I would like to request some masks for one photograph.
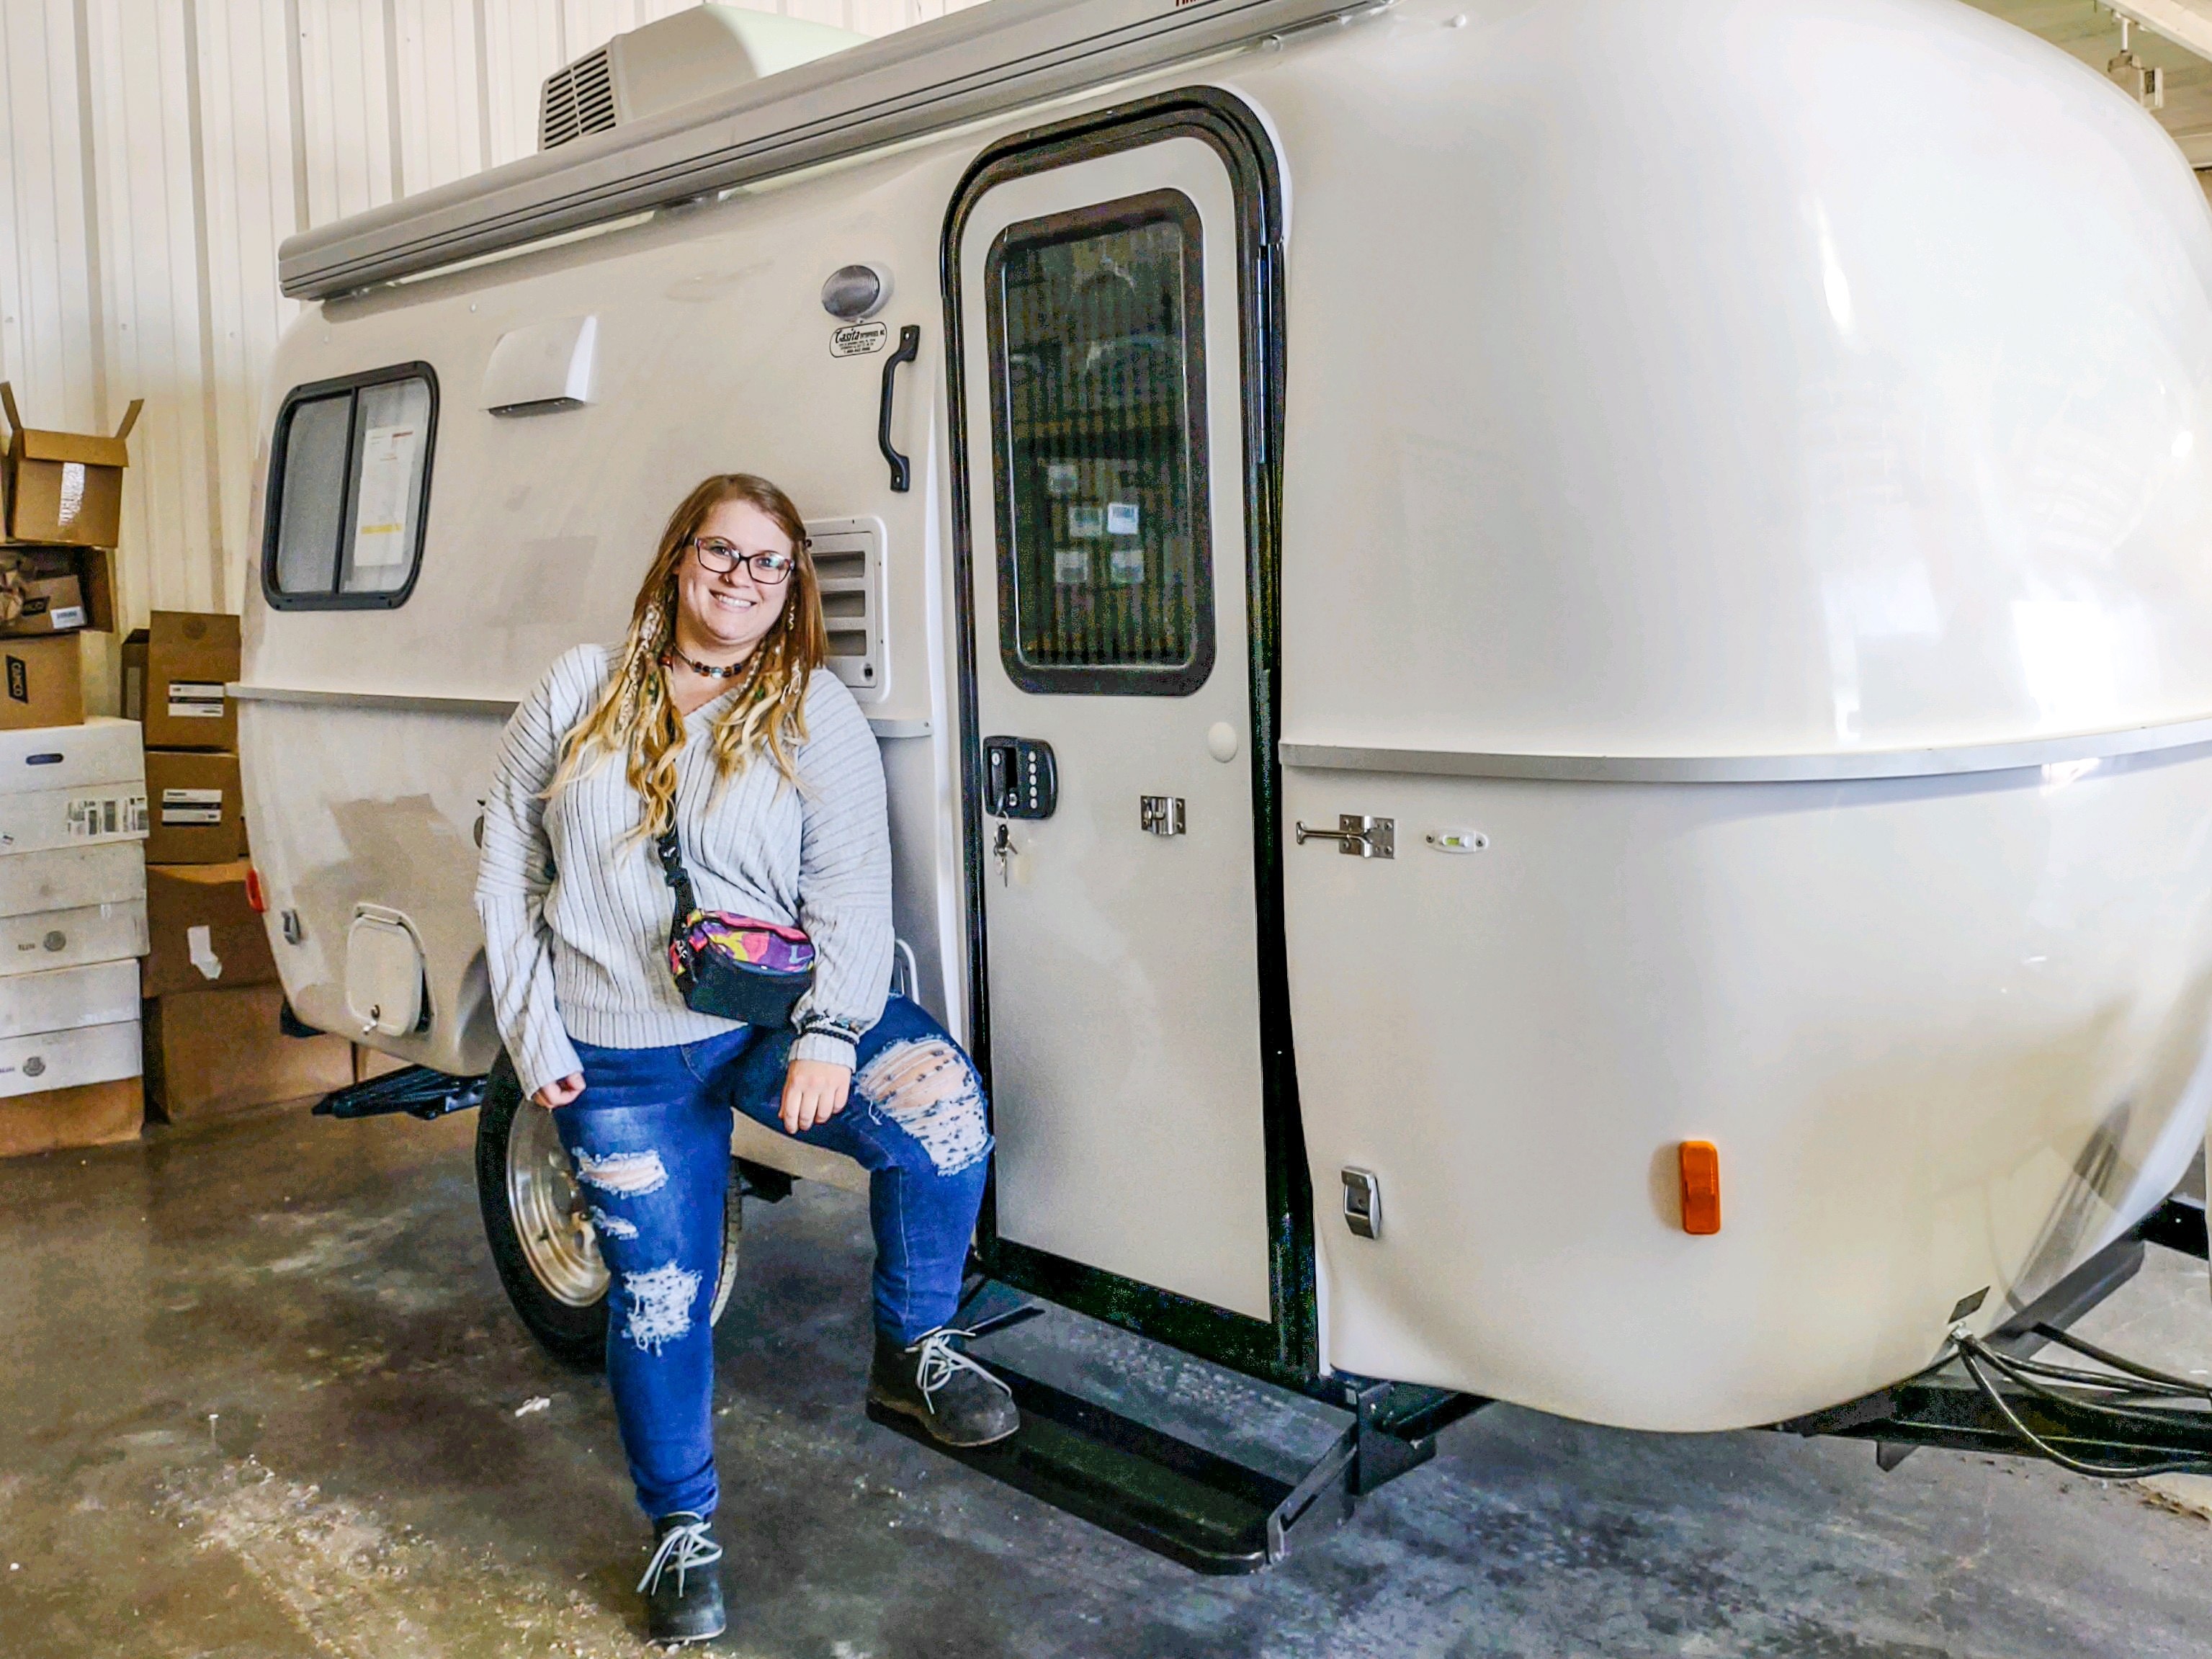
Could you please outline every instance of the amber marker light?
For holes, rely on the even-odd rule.
[[[1717,1146],[1710,1142],[1692,1140],[1680,1143],[1679,1150],[1681,1224],[1684,1231],[1692,1235],[1713,1235],[1721,1231],[1719,1158]]]
[[[249,864],[245,878],[246,896],[251,909],[257,914],[265,914],[267,908],[266,899],[257,868]]]

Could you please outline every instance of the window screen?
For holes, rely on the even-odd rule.
[[[276,608],[387,607],[404,602],[419,568],[436,411],[435,380],[428,366],[417,363],[353,379],[301,387],[287,398],[273,440],[264,590]]]
[[[1001,653],[1010,677],[1025,690],[1044,692],[1186,695],[1205,684],[1214,651],[1206,479],[1200,227],[1194,206],[1181,192],[1167,191],[1010,227],[994,246],[987,276],[993,372],[1000,560]]]

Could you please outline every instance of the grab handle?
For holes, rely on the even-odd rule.
[[[908,325],[901,328],[898,346],[886,361],[883,368],[878,428],[878,445],[890,471],[890,489],[896,493],[907,493],[910,488],[909,460],[893,447],[890,436],[896,371],[901,365],[915,360],[921,332],[918,325]]]

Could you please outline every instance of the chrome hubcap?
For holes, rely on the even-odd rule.
[[[524,1256],[538,1280],[553,1297],[567,1305],[581,1308],[597,1304],[606,1293],[610,1279],[568,1155],[561,1145],[550,1111],[526,1102],[513,1118],[507,1150],[507,1188],[513,1220]]]

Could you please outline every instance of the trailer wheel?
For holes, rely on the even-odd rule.
[[[609,1277],[551,1114],[526,1102],[508,1060],[502,1054],[489,1076],[479,1115],[476,1147],[476,1170],[480,1207],[492,1256],[503,1288],[522,1322],[544,1347],[564,1362],[588,1370],[603,1366],[607,1329]],[[738,1174],[733,1159],[726,1203],[723,1249],[709,1321],[719,1322],[734,1286],[742,1231],[742,1200]]]

